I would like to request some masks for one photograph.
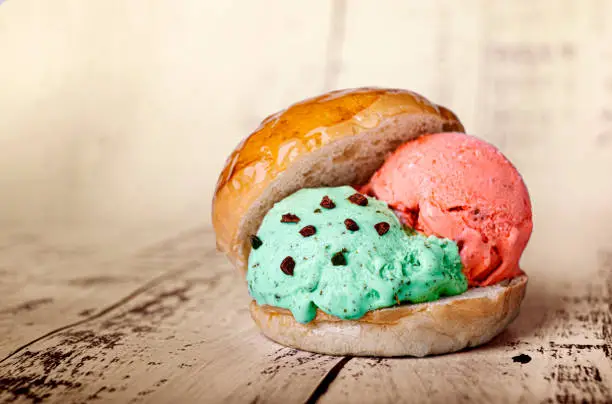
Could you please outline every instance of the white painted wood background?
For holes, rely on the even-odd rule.
[[[136,379],[133,385],[118,382],[123,373],[116,369],[105,383],[83,371],[74,373],[87,387],[52,391],[51,399],[83,400],[103,387],[116,389],[109,398],[138,398],[141,391],[154,390],[158,400],[201,398],[208,387],[214,399],[275,401],[289,397],[305,400],[339,360],[291,354],[260,338],[246,314],[246,290],[229,274],[229,265],[211,251],[210,204],[215,180],[227,154],[262,118],[292,102],[334,88],[374,85],[410,88],[456,111],[468,131],[499,146],[521,170],[533,198],[535,231],[522,263],[532,278],[523,316],[497,344],[468,354],[420,361],[348,362],[321,401],[379,399],[391,402],[406,397],[398,387],[409,377],[411,393],[434,402],[460,396],[465,401],[549,402],[579,400],[605,402],[611,398],[612,370],[610,363],[610,257],[612,253],[612,2],[601,0],[434,1],[316,0],[303,1],[9,0],[0,3],[0,228],[0,358],[52,331],[37,347],[40,356],[78,331],[100,332],[108,320],[116,334],[129,334],[123,342],[139,354],[116,347],[97,350],[165,365],[123,365]],[[154,319],[162,334],[139,334],[113,322],[150,298],[162,307],[186,300],[190,303],[171,310],[173,316]],[[0,364],[0,378],[7,368],[12,378],[47,372],[42,357],[33,356],[28,369],[20,371],[23,351]],[[172,361],[157,338],[173,335],[179,329],[183,345],[200,343],[197,353],[173,347]],[[532,368],[506,368],[505,361],[517,351],[533,355]],[[214,293],[233,295],[243,306],[208,305]],[[492,372],[508,372],[496,381],[510,387],[501,390],[485,385]],[[148,372],[160,373],[161,386],[149,386]],[[80,357],[95,356],[85,344],[73,349]],[[89,365],[99,373],[106,367],[99,355]],[[479,390],[461,388],[465,374]],[[230,367],[232,360],[251,363],[247,369]],[[444,372],[449,384],[440,388],[438,372]],[[139,317],[132,322],[139,327],[150,327]],[[220,323],[214,334],[207,326]]]

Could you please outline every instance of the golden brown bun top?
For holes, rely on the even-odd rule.
[[[237,240],[241,220],[249,208],[275,179],[291,165],[302,157],[340,139],[376,130],[380,124],[404,115],[417,114],[423,116],[435,117],[442,122],[441,129],[445,131],[464,131],[463,126],[452,111],[434,104],[418,94],[406,90],[373,88],[360,88],[335,91],[302,101],[264,119],[259,128],[236,147],[227,160],[218,180],[213,201],[212,220],[216,235],[218,248],[226,253],[233,262],[245,258],[233,256],[240,253],[235,249],[245,240]]]

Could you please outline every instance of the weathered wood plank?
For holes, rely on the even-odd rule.
[[[56,235],[54,239],[28,234],[5,236],[1,241],[0,267],[3,272],[0,288],[0,359],[21,345],[54,329],[74,322],[81,321],[105,309],[136,290],[150,280],[193,262],[201,262],[206,256],[214,253],[214,241],[212,231],[206,227],[187,231],[165,241],[152,244],[145,248],[137,248],[144,242],[129,239],[122,242],[119,238],[112,244],[99,244],[95,247]]]
[[[532,279],[522,313],[509,329],[488,345],[456,354],[420,359],[368,359],[352,358],[322,398],[321,403],[354,402],[413,402],[516,403],[546,402],[573,403],[606,403],[612,401],[612,252],[601,252],[600,257],[600,269],[591,280],[582,284],[568,284],[557,281]]]
[[[166,402],[171,399],[185,402],[200,401],[204,402],[269,400],[274,401],[306,401],[326,372],[340,359],[283,348],[267,340],[257,332],[248,314],[248,295],[243,284],[233,271],[228,271],[224,258],[216,254],[207,256],[204,263],[195,261],[188,256],[175,259],[184,263],[182,267],[173,269],[119,307],[107,313],[60,331],[24,348],[0,364],[0,400],[48,400],[52,402],[80,402],[97,398],[124,402],[146,400]]]
[[[209,255],[202,264],[176,269],[124,305],[102,316],[62,331],[26,348],[0,365],[5,396],[35,399],[48,394],[51,401],[74,402],[88,398],[119,400],[145,399],[154,403],[175,400],[246,401],[302,401],[308,398],[323,377],[340,359],[282,348],[260,336],[253,326],[246,310],[248,299],[243,286],[225,266],[222,256]],[[612,253],[602,253],[600,275],[582,289],[559,283],[533,281],[521,316],[507,332],[488,346],[453,355],[421,359],[351,359],[321,398],[321,402],[398,402],[414,400],[436,402],[447,400],[467,402],[541,402],[547,400],[566,402],[605,402],[610,399],[611,363],[610,296],[612,265]]]

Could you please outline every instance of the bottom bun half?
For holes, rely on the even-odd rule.
[[[527,276],[523,275],[502,283],[482,288],[473,288],[460,295],[422,304],[409,304],[371,311],[358,320],[343,320],[318,310],[316,318],[307,324],[297,322],[289,310],[265,305],[260,307],[254,300],[250,306],[251,315],[264,334],[272,340],[284,345],[307,351],[325,354],[359,356],[421,356],[448,353],[483,344],[489,341],[503,330],[517,317],[527,287]]]

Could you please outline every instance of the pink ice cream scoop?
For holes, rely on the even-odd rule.
[[[481,140],[462,133],[441,133],[420,137],[401,146],[390,156],[365,187],[364,191],[388,203],[396,212],[405,224],[423,233],[451,239],[458,243],[465,273],[471,285],[489,285],[522,274],[518,264],[520,257],[530,237],[532,229],[532,212],[528,191],[518,171],[495,147]]]

